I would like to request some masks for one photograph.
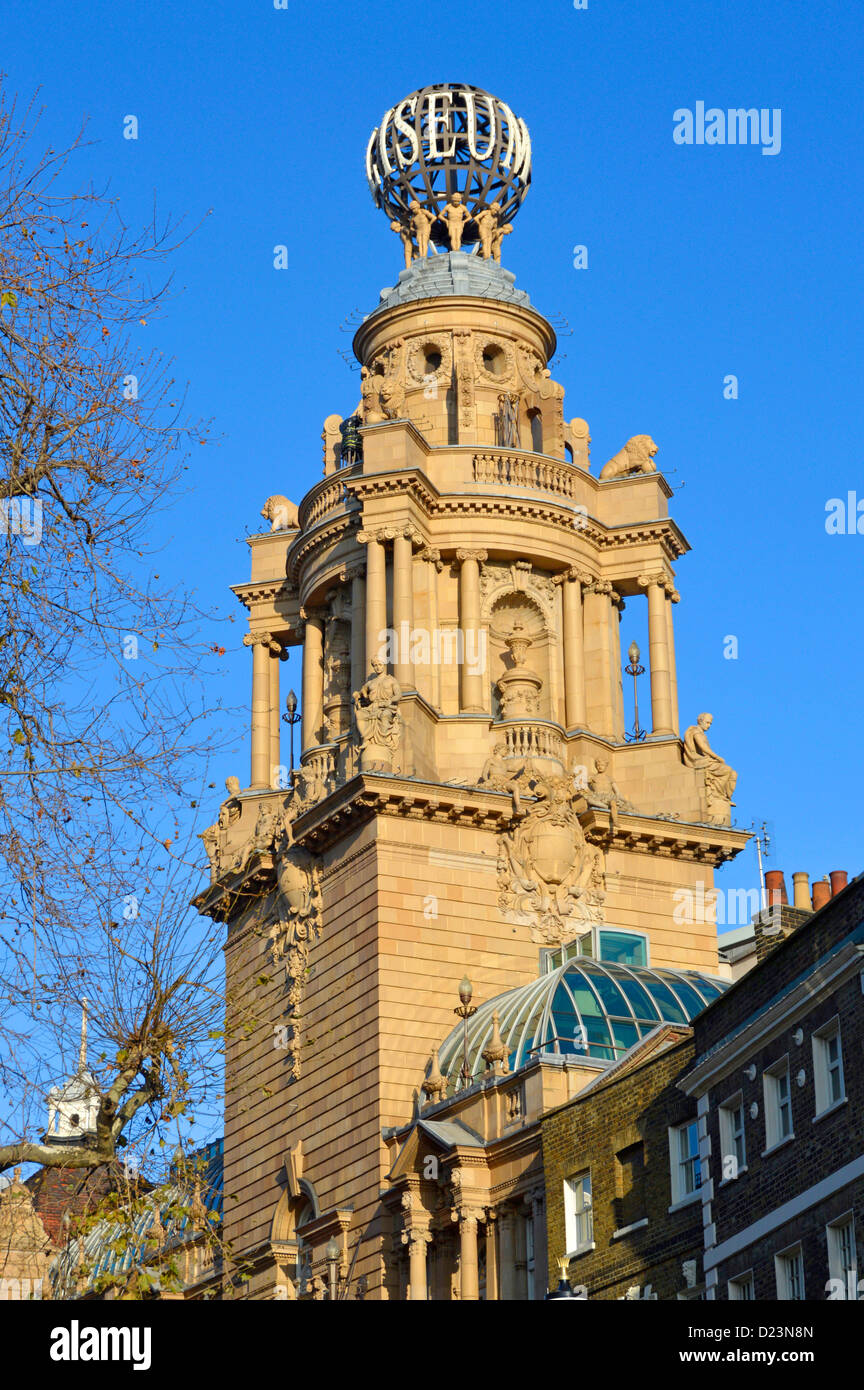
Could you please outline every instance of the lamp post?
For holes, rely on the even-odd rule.
[[[557,1287],[548,1291],[545,1296],[544,1301],[551,1301],[561,1299],[577,1299],[567,1279],[566,1274],[569,1263],[566,1257],[558,1258],[559,1280]]]
[[[329,1287],[329,1299],[333,1300],[338,1298],[337,1269],[337,1263],[341,1255],[341,1245],[335,1237],[331,1237],[325,1248],[325,1255],[328,1265]]]
[[[468,1060],[468,1045],[467,1022],[477,1011],[477,1006],[471,1006],[471,1000],[473,993],[473,988],[466,974],[460,983],[459,988],[460,1006],[454,1007],[454,1013],[463,1020],[463,1062],[460,1072],[460,1080],[462,1088],[466,1088],[471,1085],[472,1075]]]
[[[646,738],[646,730],[641,729],[639,722],[638,709],[638,677],[645,673],[645,668],[639,664],[641,654],[638,645],[634,640],[628,649],[629,663],[624,669],[626,674],[632,676],[634,687],[634,725],[632,733],[625,733],[626,742],[640,742]]]
[[[287,713],[283,714],[282,718],[290,727],[290,769],[293,773],[294,765],[294,728],[301,718],[297,711],[298,707],[298,698],[292,688],[286,698],[286,707]]]

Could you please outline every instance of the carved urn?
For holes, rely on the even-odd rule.
[[[496,686],[500,699],[503,720],[537,717],[539,710],[539,697],[543,682],[542,678],[525,663],[533,640],[525,631],[521,623],[516,622],[505,642],[514,665],[498,679]]]

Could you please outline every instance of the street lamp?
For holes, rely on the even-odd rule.
[[[559,1280],[557,1287],[547,1292],[544,1301],[551,1301],[561,1299],[577,1299],[565,1275],[569,1264],[567,1257],[558,1258]]]
[[[325,1256],[328,1264],[330,1300],[338,1299],[337,1272],[337,1264],[341,1255],[341,1244],[335,1237],[331,1237],[325,1248]]]
[[[286,707],[287,713],[283,714],[282,718],[290,727],[290,771],[294,770],[294,727],[299,721],[301,716],[297,713],[298,699],[292,688],[286,698]]]
[[[633,677],[634,689],[634,725],[632,733],[625,733],[626,742],[640,742],[646,738],[646,730],[641,729],[639,724],[638,701],[638,677],[645,673],[645,668],[639,664],[641,652],[635,640],[628,649],[629,663],[624,669],[625,673]]]
[[[454,1007],[454,1013],[463,1020],[463,1062],[460,1072],[460,1080],[462,1088],[470,1087],[472,1080],[472,1075],[468,1060],[468,1045],[467,1022],[477,1011],[477,1006],[472,1007],[470,1002],[473,994],[472,985],[466,974],[459,985],[460,1006]]]

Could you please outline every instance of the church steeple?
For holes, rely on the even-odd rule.
[[[87,1032],[89,1001],[85,998],[82,1003],[81,1033],[78,1066],[74,1075],[68,1079],[62,1087],[53,1087],[48,1095],[49,1123],[44,1142],[73,1144],[95,1135],[99,1101],[99,1094],[95,1079],[87,1069]]]

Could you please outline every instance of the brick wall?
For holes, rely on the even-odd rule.
[[[629,1287],[650,1285],[660,1299],[675,1298],[685,1287],[682,1262],[697,1260],[697,1279],[701,1280],[702,1214],[699,1199],[672,1210],[668,1128],[696,1117],[695,1103],[683,1094],[677,1084],[693,1057],[692,1035],[671,1046],[550,1113],[542,1121],[550,1269],[554,1271],[554,1260],[565,1253],[564,1180],[587,1169],[591,1171],[595,1249],[570,1261],[569,1281],[586,1286],[589,1298],[615,1299],[624,1297]],[[642,1144],[643,1200],[625,1191],[627,1172],[634,1169],[632,1149]],[[612,1233],[632,1221],[640,1204],[648,1224],[616,1240]]]

